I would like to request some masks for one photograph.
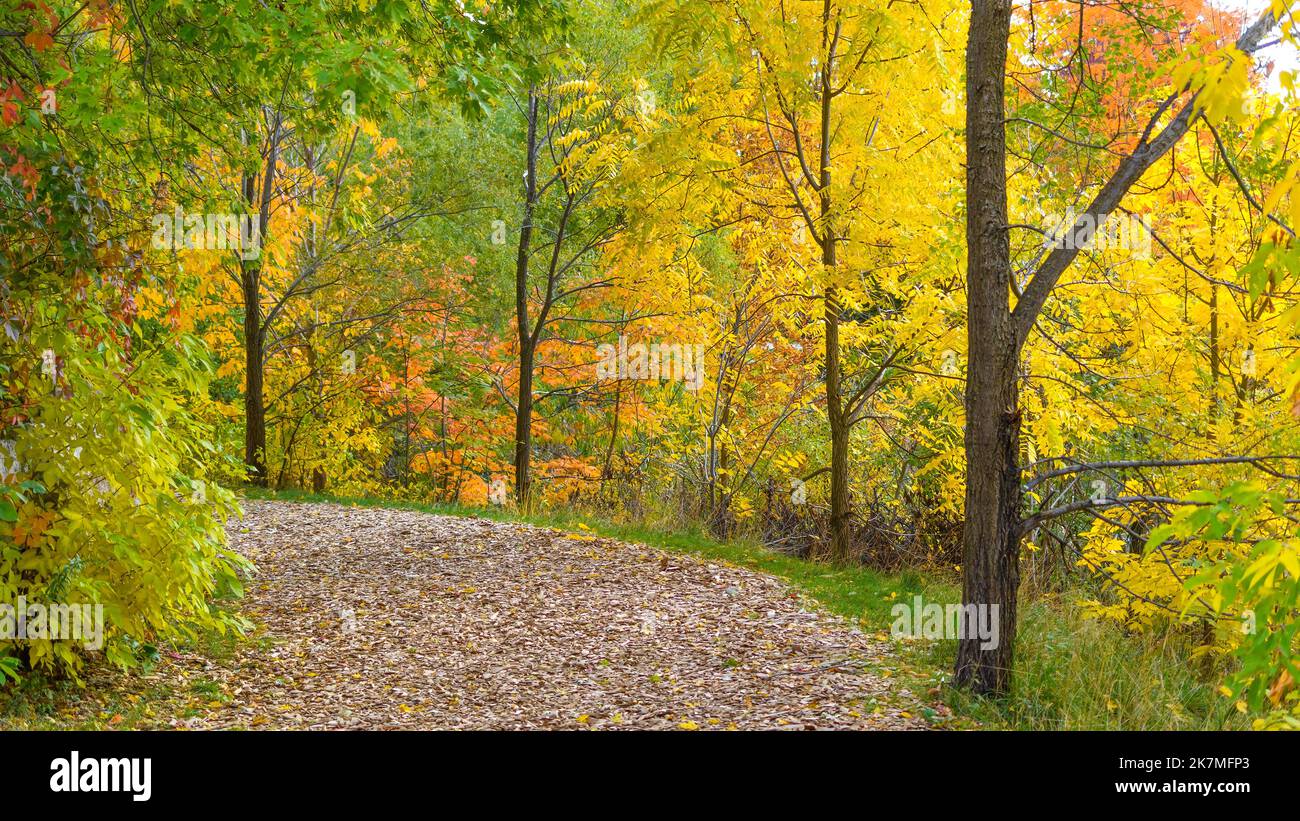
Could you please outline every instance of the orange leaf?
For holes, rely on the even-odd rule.
[[[1272,687],[1269,689],[1268,697],[1274,706],[1280,705],[1282,698],[1295,684],[1293,677],[1289,671],[1284,670]]]
[[[47,32],[32,31],[25,36],[24,42],[39,52],[43,52],[54,45],[53,37]]]

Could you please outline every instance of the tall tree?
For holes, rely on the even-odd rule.
[[[942,168],[942,128],[920,114],[931,100],[923,78],[891,70],[929,51],[932,29],[920,22],[932,7],[920,5],[907,10],[822,0],[818,13],[810,19],[790,7],[762,2],[732,2],[732,13],[740,20],[745,37],[741,45],[752,53],[755,110],[743,116],[758,120],[760,154],[743,158],[745,164],[770,165],[774,179],[759,178],[746,166],[752,208],[796,223],[795,243],[809,236],[816,248],[806,319],[821,326],[821,367],[831,464],[815,474],[830,474],[830,538],[824,556],[837,563],[853,560],[850,450],[852,430],[869,416],[872,403],[888,381],[901,373],[895,366],[909,355],[896,326],[908,324],[907,309],[919,291],[916,279],[899,288],[897,283],[924,270],[928,248],[919,246],[898,217],[909,208],[924,209],[943,186],[923,187],[924,174],[906,174],[908,158],[920,164],[920,155]],[[917,101],[915,107],[903,108],[888,103],[905,94]],[[891,201],[890,214],[873,213],[878,201]]]
[[[574,313],[581,298],[612,285],[615,279],[596,264],[601,251],[619,231],[623,221],[620,211],[602,200],[617,172],[619,160],[627,149],[637,117],[633,102],[601,87],[596,71],[588,70],[530,85],[519,108],[524,118],[525,148],[520,229],[515,262],[515,321],[518,346],[518,384],[514,405],[515,423],[514,449],[515,495],[520,507],[529,507],[531,492],[532,431],[535,405],[539,346],[548,339],[557,323],[581,321]],[[533,256],[540,255],[540,264],[534,264]]]
[[[239,277],[244,307],[245,390],[244,395],[245,423],[245,463],[249,468],[251,481],[259,486],[268,483],[265,457],[266,439],[266,416],[264,395],[265,329],[262,313],[262,290],[263,258],[260,253],[255,256],[241,254],[238,259]],[[270,224],[281,143],[284,136],[284,125],[281,110],[263,109],[262,120],[265,126],[265,138],[259,144],[260,166],[257,172],[244,172],[240,188],[246,213],[252,217],[250,237],[254,248],[263,249]]]
[[[971,607],[998,607],[999,641],[988,642],[967,634],[959,640],[954,682],[980,693],[1003,694],[1010,688],[1016,626],[1022,532],[1019,379],[1021,351],[1060,278],[1137,181],[1186,134],[1209,101],[1204,85],[1189,84],[1157,103],[1140,136],[1060,242],[1035,265],[1024,289],[1018,289],[1012,273],[1008,224],[1005,96],[1012,9],[1011,0],[973,0],[966,60],[968,374],[966,388],[966,487],[963,541],[963,605],[967,614]],[[1222,59],[1249,61],[1290,3],[1272,7],[1246,29]]]

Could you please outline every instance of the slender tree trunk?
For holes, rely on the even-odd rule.
[[[1005,70],[1011,11],[1011,0],[974,0],[967,51],[967,279],[969,359],[966,392],[966,484],[963,559],[963,612],[973,614],[970,604],[996,615],[996,641],[980,639],[965,617],[957,655],[955,683],[981,693],[1002,694],[1009,690],[1016,623],[1016,596],[1019,582],[1020,426],[1017,377],[1018,346],[1009,305],[1011,277],[1006,188],[1004,112]]]
[[[242,273],[242,288],[245,311],[244,326],[246,365],[245,408],[245,463],[249,468],[251,482],[256,485],[265,486],[267,482],[267,470],[265,462],[266,431],[264,397],[263,372],[264,339],[260,306],[260,265],[246,266]]]
[[[841,389],[841,372],[839,326],[840,307],[836,299],[835,288],[828,288],[824,300],[827,417],[830,430],[831,450],[831,539],[830,560],[839,563],[848,562],[851,556],[849,480],[848,471],[849,427],[845,414]],[[828,254],[830,267],[835,266],[833,247]]]
[[[712,418],[707,428],[708,444],[708,516],[710,527],[714,533],[725,538],[729,533],[730,518],[729,505],[735,489],[726,481],[730,468],[729,453],[725,441],[721,440],[721,432],[727,429],[730,423],[730,411],[739,374],[731,369],[730,350],[724,350],[720,355],[718,364],[717,395],[713,404]],[[731,332],[739,334],[739,328],[733,324]]]
[[[849,466],[849,442],[850,424],[842,393],[841,349],[839,336],[841,308],[834,285],[828,285],[824,297],[827,414],[832,449],[831,468],[831,542],[830,559],[837,563],[847,563],[852,557],[850,525]],[[822,46],[825,53],[824,66],[820,73],[820,126],[819,193],[822,261],[825,276],[833,283],[837,265],[837,242],[831,195],[831,163],[833,78],[835,70],[835,43],[838,38],[839,24],[835,21],[831,0],[823,0],[822,19]]]
[[[1210,314],[1210,354],[1211,390],[1213,399],[1212,412],[1212,421],[1217,424],[1219,417],[1222,403],[1218,393],[1218,387],[1220,379],[1221,361],[1219,330],[1218,285],[1211,283]],[[1216,425],[1210,425],[1211,440],[1215,438]]]
[[[405,337],[403,353],[403,380],[404,402],[403,425],[404,451],[404,460],[402,474],[402,486],[408,486],[410,482],[412,455],[412,427],[413,423],[411,407],[410,362],[410,339]]]
[[[603,467],[601,475],[602,496],[606,482],[613,478],[612,462],[619,434],[622,388],[622,379],[615,379],[615,400],[613,410],[611,430]]]
[[[323,424],[324,418],[322,408],[326,391],[317,348],[318,341],[316,335],[319,324],[318,316],[314,315],[312,323],[304,335],[308,370],[311,375],[311,385],[315,400],[311,415],[314,423],[318,425]],[[326,485],[326,473],[319,464],[312,467],[311,482],[311,492],[318,494],[323,493]],[[294,436],[290,441],[290,446],[285,448],[285,462],[287,463],[293,440],[296,436],[302,420],[299,420],[299,427],[295,427]]]
[[[280,135],[280,118],[278,112],[271,121],[265,164],[261,178],[261,191],[257,192],[257,179],[252,175],[245,175],[243,182],[243,195],[250,212],[256,207],[257,223],[249,232],[250,239],[259,253],[249,260],[241,247],[240,263],[242,292],[245,312],[244,322],[246,367],[245,408],[245,462],[249,469],[250,482],[264,487],[269,479],[265,462],[266,426],[264,395],[264,358],[265,336],[260,300],[260,283],[262,260],[274,189]]]
[[[516,499],[521,509],[527,510],[530,499],[531,422],[533,406],[533,381],[534,351],[529,343],[521,338],[521,348],[515,435],[515,456],[514,460]]]
[[[1212,407],[1212,423],[1209,427],[1211,442],[1216,438],[1217,423],[1221,414],[1222,404],[1218,391],[1221,367],[1221,355],[1219,325],[1218,285],[1211,281],[1210,312],[1210,360]],[[1209,236],[1217,235],[1217,197],[1211,197],[1211,205],[1212,211],[1209,226]],[[1213,253],[1209,259],[1212,266],[1218,255]],[[1217,168],[1218,155],[1215,155]],[[1207,267],[1207,270],[1213,270],[1213,267]]]
[[[519,349],[519,373],[516,412],[514,465],[516,501],[522,509],[527,510],[530,504],[531,423],[533,407],[533,380],[537,337],[531,325],[528,309],[528,282],[531,245],[533,212],[537,196],[536,167],[538,101],[534,89],[530,88],[528,97],[527,148],[524,194],[525,200],[516,260],[516,314]]]

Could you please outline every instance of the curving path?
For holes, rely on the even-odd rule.
[[[891,648],[836,616],[826,614],[774,577],[616,541],[514,524],[386,509],[249,500],[244,521],[231,523],[232,545],[258,563],[260,573],[248,583],[244,611],[262,626],[262,641],[246,643],[224,662],[174,654],[171,662],[206,680],[224,697],[179,724],[190,727],[411,729],[464,728],[900,729],[926,726],[908,713],[907,693],[891,694],[891,679],[876,673]]]

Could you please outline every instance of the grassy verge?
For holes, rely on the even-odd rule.
[[[958,692],[949,693],[949,703],[955,713],[1013,729],[1051,730],[1248,730],[1252,717],[1238,712],[1233,701],[1216,693],[1224,669],[1192,657],[1190,643],[1174,634],[1151,636],[1125,634],[1117,625],[1084,617],[1074,603],[1080,596],[1041,596],[1021,603],[1012,694],[1000,702],[974,698]]]
[[[0,688],[0,730],[108,730],[161,729],[183,725],[186,720],[230,703],[231,697],[203,672],[208,662],[222,664],[234,657],[240,640],[231,634],[219,634],[212,630],[174,647],[162,647],[156,656],[142,659],[139,667],[124,672],[101,661],[87,665],[82,684],[67,678],[51,678],[40,672],[26,673],[20,681]],[[173,664],[166,657],[181,654],[196,660],[195,665]],[[270,645],[266,636],[250,636],[245,639],[261,649]]]

